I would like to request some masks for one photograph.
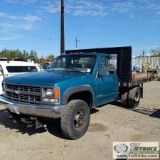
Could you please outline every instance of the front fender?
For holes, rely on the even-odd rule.
[[[76,93],[84,91],[89,91],[92,95],[92,103],[93,105],[91,106],[94,106],[94,93],[92,87],[89,85],[84,85],[80,86],[77,86],[69,88],[65,91],[63,95],[62,104],[67,104],[69,97],[75,93]]]

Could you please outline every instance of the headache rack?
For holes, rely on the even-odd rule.
[[[104,53],[109,54],[113,57],[116,57],[117,63],[117,74],[119,79],[120,85],[120,87],[132,87],[132,86],[141,84],[145,82],[151,81],[153,78],[154,77],[150,76],[152,74],[146,74],[146,77],[139,80],[139,79],[133,81],[132,66],[132,47],[130,46],[126,46],[124,47],[120,47],[102,48],[96,48],[84,49],[70,50],[66,50],[66,54],[79,53],[83,54],[84,53],[91,52],[95,54],[96,53]]]

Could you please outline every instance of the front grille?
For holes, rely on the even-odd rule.
[[[7,89],[11,89],[19,91],[23,91],[34,92],[39,92],[40,94],[40,87],[26,86],[21,85],[9,84],[5,83],[5,88]]]
[[[30,103],[34,104],[35,103],[40,103],[41,101],[41,89],[40,87],[28,86],[13,84],[5,83],[4,86],[5,90],[4,88],[4,96],[15,101]]]

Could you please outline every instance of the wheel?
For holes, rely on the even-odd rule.
[[[81,100],[71,100],[67,105],[65,113],[61,118],[61,128],[64,135],[65,136],[70,139],[74,140],[82,137],[86,132],[88,128],[90,120],[90,110],[86,102],[85,102]]]
[[[124,92],[126,93],[121,94],[121,101],[123,106],[126,107],[127,107],[128,103],[127,99],[128,97],[128,91]]]
[[[132,108],[131,109],[135,108],[139,105],[140,99],[140,88],[139,87],[135,87],[129,90],[128,99],[128,108]]]

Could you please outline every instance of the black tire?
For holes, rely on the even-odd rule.
[[[126,107],[128,106],[128,91],[124,92],[126,93],[121,94],[121,101],[123,106]]]
[[[61,128],[64,135],[66,138],[74,140],[80,138],[85,134],[88,128],[90,120],[90,110],[86,102],[85,102],[81,100],[71,100],[67,105],[65,113],[61,118]]]
[[[140,88],[139,87],[135,87],[129,90],[128,99],[128,108],[134,109],[135,108],[139,105],[140,99]]]

